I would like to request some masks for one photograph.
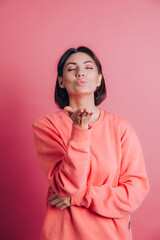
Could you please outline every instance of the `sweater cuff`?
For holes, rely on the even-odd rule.
[[[72,125],[72,130],[70,140],[70,142],[74,142],[76,145],[84,147],[88,147],[90,145],[90,141],[91,137],[92,128],[90,125],[89,129],[83,129],[76,127],[78,126]]]
[[[78,195],[77,193],[76,195],[71,197],[71,205],[81,206],[85,206],[86,208],[87,203],[85,199],[85,197],[87,190],[87,186],[85,186],[85,187],[82,192],[81,191]]]

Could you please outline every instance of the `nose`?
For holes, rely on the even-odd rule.
[[[76,74],[76,76],[77,78],[85,75],[82,73],[78,73],[80,74]]]
[[[76,73],[76,77],[78,78],[85,75],[83,71],[79,69]]]

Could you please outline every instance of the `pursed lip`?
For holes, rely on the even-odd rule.
[[[76,83],[79,84],[88,82],[86,80],[82,79],[78,79]]]
[[[78,79],[76,83],[77,86],[80,87],[84,87],[86,85],[87,81],[82,79]]]

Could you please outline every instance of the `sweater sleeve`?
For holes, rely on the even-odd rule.
[[[66,147],[59,133],[54,125],[47,121],[43,119],[39,121],[35,121],[32,126],[34,135],[35,144],[39,162],[46,177],[49,183],[49,184],[56,193],[62,196],[70,196],[70,197],[79,192],[86,183],[87,175],[89,167],[90,143],[91,134],[92,128],[85,130],[77,127],[73,125],[70,138]]]
[[[71,205],[83,206],[87,208],[91,208],[94,212],[102,216],[112,218],[120,218],[136,210],[140,205],[149,191],[149,186],[142,150],[138,139],[134,130],[130,131],[126,131],[121,140],[121,164],[119,178],[117,186],[112,186],[107,183],[101,186],[86,185],[80,193],[72,198]]]

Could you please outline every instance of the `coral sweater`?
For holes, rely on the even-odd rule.
[[[48,202],[47,212],[41,232],[41,240],[132,240],[132,234],[130,226],[130,213],[136,210],[141,204],[149,190],[149,185],[144,162],[143,155],[139,141],[133,128],[128,121],[112,113],[102,110],[99,119],[90,125],[89,129],[81,129],[73,125],[66,111],[60,110],[54,113],[39,117],[33,124],[34,138],[39,161],[49,185],[58,195],[63,196],[71,197],[71,206],[62,210],[52,206]]]

